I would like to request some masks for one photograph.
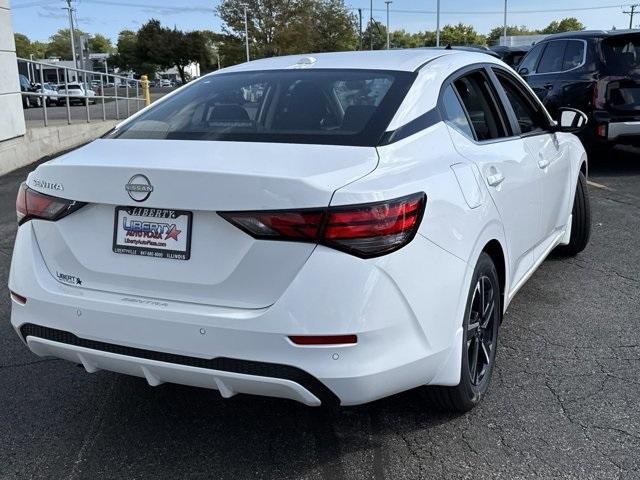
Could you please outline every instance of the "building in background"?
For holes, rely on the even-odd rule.
[[[534,35],[520,35],[506,36],[506,38],[503,36],[500,37],[499,42],[499,46],[517,47],[526,46],[530,46],[540,41],[548,36],[543,34],[538,34]]]
[[[179,84],[181,80],[177,67],[173,67],[168,69],[158,72],[156,76],[157,79],[162,80],[162,79],[169,80],[174,84]],[[196,62],[190,64],[185,67],[185,75],[188,81],[189,80],[196,78],[200,76],[200,64]]]

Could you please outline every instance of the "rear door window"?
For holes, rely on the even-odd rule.
[[[562,67],[562,71],[570,70],[578,67],[582,65],[585,58],[585,43],[580,40],[569,40],[567,42],[564,54]]]
[[[547,129],[548,123],[538,104],[524,88],[509,74],[501,70],[493,69],[501,85],[504,90],[515,115],[521,133],[524,134],[541,132]]]
[[[455,128],[468,137],[474,139],[474,134],[470,122],[457,94],[452,86],[450,84],[445,90],[443,94],[442,101],[446,120]]]
[[[468,117],[471,122],[473,131],[477,140],[482,141],[494,139],[506,136],[506,128],[498,111],[496,106],[494,97],[484,72],[475,72],[455,81],[454,86],[465,108]]]
[[[606,65],[607,75],[616,76],[629,76],[631,72],[640,68],[640,34],[629,36],[614,37],[604,40],[602,48]]]
[[[551,41],[546,48],[538,66],[537,73],[552,73],[559,72],[562,70],[565,48],[567,44],[567,41]]]
[[[519,66],[518,70],[520,74],[525,75],[535,73],[537,64],[544,49],[546,44],[542,43],[534,46],[527,54],[523,59]]]

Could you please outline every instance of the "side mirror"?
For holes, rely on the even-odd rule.
[[[529,74],[529,70],[525,67],[518,69],[518,73],[522,76],[525,76]]]
[[[561,107],[559,110],[559,120],[556,127],[556,131],[575,133],[582,131],[586,126],[588,122],[588,118],[586,114],[579,110],[567,107]]]

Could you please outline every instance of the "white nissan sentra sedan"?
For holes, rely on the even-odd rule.
[[[153,386],[168,382],[217,389],[223,397],[245,393],[293,399],[311,406],[361,404],[423,385],[427,400],[447,409],[469,410],[483,398],[492,377],[501,318],[512,298],[551,251],[574,256],[587,245],[590,229],[586,152],[573,133],[587,122],[583,113],[565,108],[556,123],[524,82],[507,65],[482,53],[418,49],[279,57],[242,64],[202,77],[149,106],[98,140],[37,167],[21,187],[17,200],[18,228],[9,281],[12,299],[12,325],[32,352],[81,364],[89,372],[108,370],[145,378]]]

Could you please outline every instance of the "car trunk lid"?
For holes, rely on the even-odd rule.
[[[32,221],[38,243],[48,269],[58,280],[75,288],[88,288],[122,294],[230,307],[261,308],[274,303],[288,286],[314,249],[313,244],[256,240],[218,216],[217,211],[296,209],[327,206],[335,190],[371,172],[377,165],[376,148],[344,146],[211,141],[106,139],[97,141],[38,167],[29,177],[28,186],[46,194],[88,203],[84,208],[56,222]],[[144,223],[139,216],[152,214],[160,212],[189,212],[191,226],[184,222],[177,224],[178,236],[176,245],[183,249],[190,243],[188,260],[115,253],[116,247],[129,232],[117,231],[125,223],[137,219]],[[166,239],[167,226],[159,240],[173,245],[174,238]],[[156,222],[172,224],[172,219],[158,218]],[[126,209],[118,214],[118,207],[139,207]]]

